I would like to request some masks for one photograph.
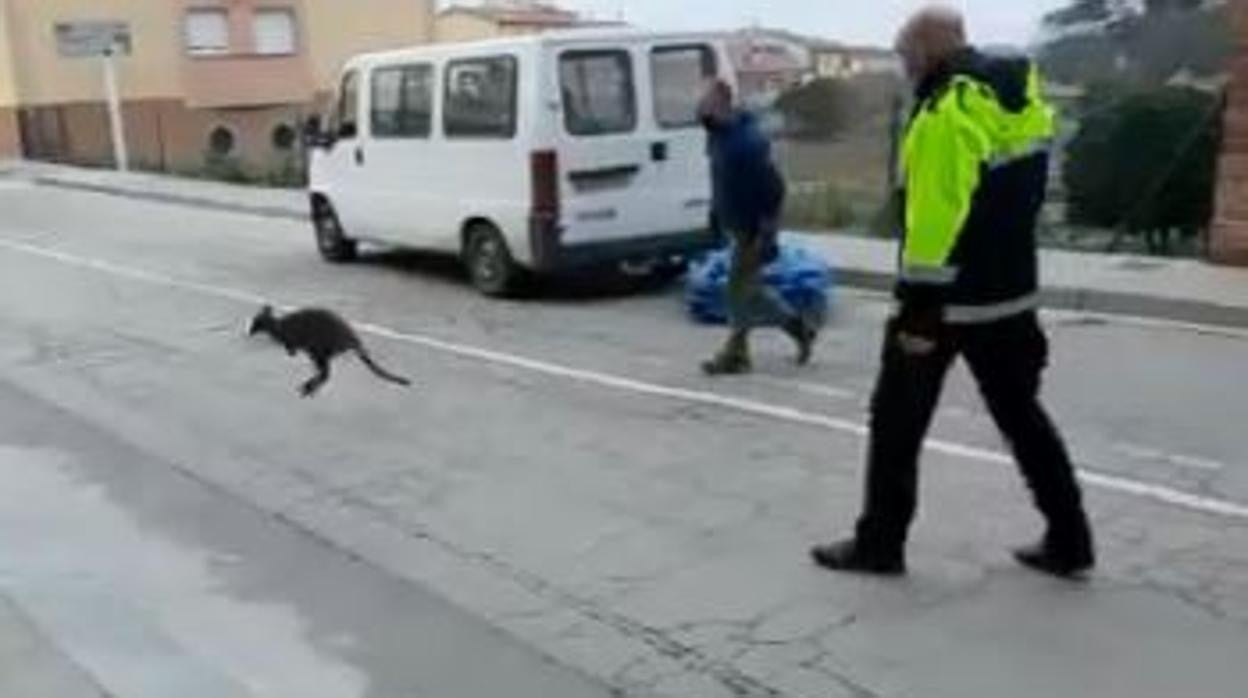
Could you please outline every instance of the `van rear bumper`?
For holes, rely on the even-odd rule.
[[[686,257],[713,249],[718,245],[715,233],[710,230],[695,230],[589,243],[565,244],[549,235],[539,234],[540,226],[535,226],[531,236],[531,246],[534,272],[554,272],[624,261],[671,257]]]

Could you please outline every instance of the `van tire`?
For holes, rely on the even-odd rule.
[[[657,286],[661,288],[673,284],[683,277],[687,272],[689,268],[688,260],[683,259],[679,261],[674,261],[668,260],[657,265],[651,274],[651,281]]]
[[[356,241],[347,237],[331,204],[323,200],[313,202],[313,213],[312,218],[318,252],[325,261],[336,264],[351,262],[358,257],[358,245]]]
[[[516,293],[520,284],[522,273],[520,269],[515,263],[505,240],[500,231],[490,223],[478,222],[470,225],[465,232],[462,257],[472,284],[482,294],[491,297],[509,297]]]

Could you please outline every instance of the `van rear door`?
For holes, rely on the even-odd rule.
[[[571,246],[704,230],[709,217],[710,186],[704,136],[696,120],[696,106],[707,76],[715,74],[717,56],[710,45],[690,44],[658,45],[644,41],[611,46],[562,48],[555,54],[562,116],[557,141],[562,183],[563,242]]]
[[[654,157],[654,193],[651,203],[663,229],[670,231],[688,231],[704,229],[708,226],[711,210],[710,170],[706,150],[706,135],[697,117],[697,107],[709,79],[718,76],[722,68],[718,54],[712,43],[660,43],[649,45],[645,60],[650,118],[655,132],[650,142]]]
[[[638,61],[634,49],[626,45],[562,48],[554,54],[561,108],[556,141],[561,179],[560,190],[564,229],[562,243],[575,245],[618,240],[661,229],[660,221],[651,215],[645,200],[655,187],[654,175],[641,126]]]

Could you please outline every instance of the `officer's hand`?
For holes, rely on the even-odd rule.
[[[942,335],[943,324],[942,311],[937,307],[907,303],[903,305],[898,316],[896,326],[896,340],[904,353],[913,356],[926,356],[932,354],[938,347],[938,338]]]
[[[924,336],[903,331],[899,331],[896,336],[896,340],[902,351],[908,355],[921,357],[930,355],[935,352],[937,345],[936,340]]]

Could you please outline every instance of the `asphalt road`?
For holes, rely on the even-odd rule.
[[[381,254],[349,267],[327,267],[316,260],[307,229],[294,223],[7,183],[0,187],[0,468],[0,596],[8,597],[13,630],[36,638],[85,684],[120,698],[163,695],[317,696],[598,695],[612,689],[639,696],[1133,696],[1237,696],[1248,671],[1248,450],[1242,437],[1248,336],[1066,315],[1049,317],[1055,348],[1047,396],[1084,470],[1105,564],[1092,585],[1071,588],[1015,570],[1005,550],[1039,533],[1024,492],[964,373],[955,376],[933,435],[924,473],[924,512],[913,543],[910,580],[888,583],[829,577],[806,565],[804,547],[848,529],[858,500],[864,407],[887,303],[846,293],[812,367],[796,369],[781,338],[759,337],[755,377],[709,383],[693,370],[721,335],[686,322],[674,292],[627,293],[588,283],[508,304],[477,298],[445,259]],[[380,361],[416,380],[413,390],[394,389],[345,362],[319,400],[302,401],[294,390],[309,368],[241,332],[262,301],[333,306],[358,323]]]

